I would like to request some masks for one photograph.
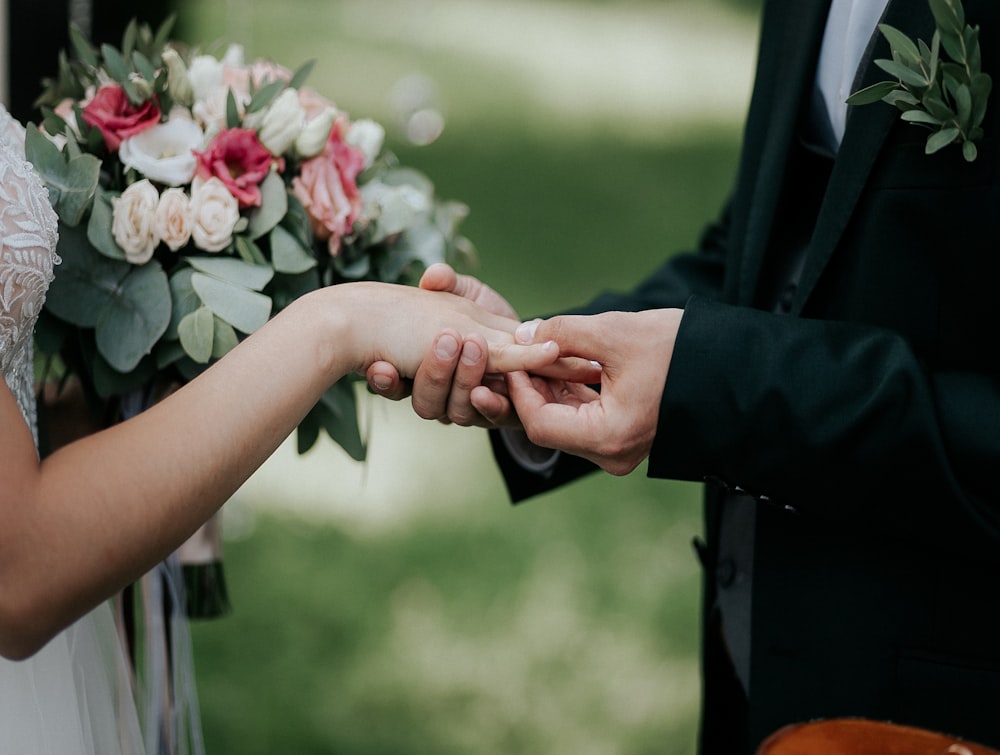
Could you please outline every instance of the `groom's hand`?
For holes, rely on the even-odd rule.
[[[565,316],[522,324],[515,337],[521,342],[557,341],[562,356],[574,356],[599,362],[602,368],[600,393],[575,383],[547,380],[520,372],[507,375],[509,394],[529,439],[536,445],[560,450],[588,459],[612,474],[623,475],[632,471],[649,455],[656,434],[660,405],[675,341],[683,310],[661,309],[635,313],[614,312],[591,316]]]

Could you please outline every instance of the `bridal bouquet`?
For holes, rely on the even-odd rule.
[[[120,47],[94,47],[72,29],[73,59],[61,58],[59,72],[40,97],[44,122],[28,127],[26,152],[45,183],[60,221],[59,264],[38,328],[38,351],[55,356],[101,399],[119,398],[192,378],[297,297],[319,287],[360,279],[413,283],[428,263],[444,260],[460,264],[473,253],[458,227],[468,212],[464,204],[438,201],[428,177],[402,166],[383,148],[384,130],[372,120],[354,120],[305,83],[311,63],[294,72],[267,60],[245,61],[241,47],[231,46],[219,57],[169,41],[170,21],[157,30],[132,22]],[[312,447],[322,429],[358,460],[365,454],[352,387],[343,381],[332,388],[298,428],[299,452]]]

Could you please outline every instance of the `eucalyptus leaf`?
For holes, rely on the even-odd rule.
[[[194,289],[191,280],[193,269],[189,267],[179,267],[170,275],[169,282],[172,303],[170,323],[164,337],[171,339],[179,338],[177,331],[180,320],[201,306],[201,301]]]
[[[264,266],[268,264],[266,257],[254,241],[244,235],[240,234],[233,237],[235,248],[239,257],[246,263],[258,266]]]
[[[239,126],[240,122],[240,115],[233,90],[229,89],[227,94],[226,105],[226,124],[227,128],[235,128]]]
[[[120,372],[107,363],[99,354],[95,354],[89,361],[91,366],[91,378],[96,392],[100,398],[109,398],[113,396],[121,396],[135,390],[143,388],[156,375],[156,364],[154,359],[148,358],[141,360],[135,368],[126,373]]]
[[[898,89],[899,85],[893,81],[883,81],[871,85],[853,93],[847,98],[846,103],[853,106],[869,104],[877,102],[888,96],[891,93]]]
[[[284,80],[277,80],[271,81],[254,93],[250,103],[247,108],[247,113],[253,113],[264,109],[270,105],[278,95],[286,86]]]
[[[933,154],[957,140],[961,133],[959,129],[953,127],[940,130],[930,135],[926,141],[925,150],[925,154]]]
[[[197,363],[204,364],[208,362],[212,355],[214,334],[214,315],[208,307],[203,306],[181,319],[178,328],[180,342],[186,354]]]
[[[101,45],[101,52],[104,62],[104,68],[113,80],[122,85],[124,85],[128,82],[131,71],[122,54],[115,48],[108,44]]]
[[[274,271],[270,266],[253,264],[229,257],[190,256],[184,259],[187,263],[200,272],[244,288],[256,291],[261,291],[273,277]]]
[[[984,119],[989,97],[992,87],[992,78],[987,74],[983,73],[979,73],[974,76],[970,86],[973,102],[973,107],[972,122],[974,126],[980,125]]]
[[[978,150],[975,142],[970,140],[971,141],[965,141],[962,146],[964,159],[969,162],[974,162],[978,154]]]
[[[882,99],[887,103],[893,105],[902,110],[906,110],[920,105],[921,101],[905,89],[897,88],[890,92]],[[893,82],[882,82],[891,84]]]
[[[272,263],[276,272],[290,274],[302,273],[313,268],[317,265],[316,259],[309,249],[303,247],[299,242],[296,237],[279,225],[274,228],[269,236],[270,240]]]
[[[72,47],[78,58],[87,66],[91,68],[97,68],[99,59],[97,49],[93,46],[79,27],[75,23],[70,25],[69,34]]]
[[[261,205],[253,210],[250,214],[247,232],[251,239],[255,240],[264,235],[281,222],[288,209],[288,194],[284,181],[276,172],[270,172],[260,185],[261,195]]]
[[[295,71],[291,80],[288,85],[291,88],[297,89],[301,88],[312,71],[316,62],[314,59],[306,62]]]
[[[906,60],[907,64],[920,65],[922,59],[920,51],[917,45],[905,34],[891,25],[885,24],[879,24],[878,28],[886,38],[890,44],[891,49],[900,55]]]
[[[112,260],[99,254],[88,242],[82,229],[61,226],[58,250],[62,262],[56,269],[54,278],[47,293],[45,307],[57,317],[65,321],[83,328],[95,328],[106,300],[113,296],[120,283],[129,272],[130,265],[122,261]]]
[[[366,448],[358,427],[356,395],[352,383],[347,380],[340,380],[324,393],[318,405],[322,426],[330,437],[336,442],[355,460],[362,461],[366,458]]]
[[[126,256],[124,251],[118,246],[112,234],[113,216],[113,206],[111,201],[114,195],[99,188],[93,202],[90,218],[87,227],[87,234],[88,240],[98,252],[111,259],[125,260]]]
[[[107,297],[99,314],[95,330],[96,343],[99,352],[113,368],[123,373],[131,371],[145,355],[150,354],[154,345],[164,333],[170,321],[171,298],[166,274],[155,260],[139,267],[129,266],[129,270],[111,296]]]
[[[964,83],[957,88],[955,95],[955,99],[957,107],[957,118],[959,126],[965,133],[972,127],[972,97],[970,88]]]
[[[938,27],[943,33],[948,32],[956,35],[960,35],[965,24],[964,11],[960,0],[928,0],[932,14]]]
[[[238,345],[239,339],[233,327],[224,321],[217,317],[213,317],[213,337],[212,358],[221,358]]]
[[[941,121],[929,113],[925,111],[917,109],[913,109],[905,112],[900,116],[902,120],[912,123],[916,123],[937,126],[941,125]]]
[[[915,71],[900,63],[893,60],[880,59],[875,61],[875,64],[891,75],[896,77],[899,81],[905,85],[916,87],[922,89],[928,86],[931,83],[923,72]]]
[[[249,334],[254,332],[266,323],[271,313],[272,303],[269,297],[235,284],[200,272],[192,274],[192,284],[204,304],[211,309],[214,313],[240,331]]]
[[[71,227],[79,224],[87,210],[97,188],[101,161],[93,155],[83,154],[72,158],[67,162],[58,148],[31,123],[26,128],[25,148],[27,159],[32,163],[48,190],[50,202],[63,222]]]

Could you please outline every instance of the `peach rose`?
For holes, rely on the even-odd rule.
[[[339,131],[335,127],[323,152],[319,155],[302,163],[300,173],[292,182],[293,192],[307,210],[315,238],[327,242],[330,254],[335,256],[339,251],[341,239],[351,231],[362,204],[356,180],[364,165],[364,156],[360,151],[344,142]]]

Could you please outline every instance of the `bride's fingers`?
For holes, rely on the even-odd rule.
[[[553,341],[548,341],[538,344],[524,345],[492,341],[488,344],[489,356],[487,366],[488,372],[535,371],[552,365],[559,357],[559,345]]]
[[[571,383],[594,384],[601,384],[602,370],[601,365],[593,361],[579,357],[565,356],[558,359],[550,365],[532,370],[533,374],[548,378],[563,380]]]

